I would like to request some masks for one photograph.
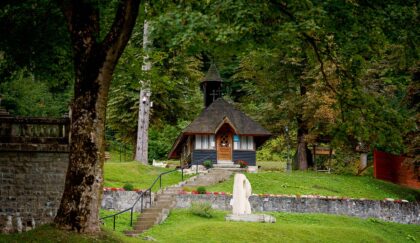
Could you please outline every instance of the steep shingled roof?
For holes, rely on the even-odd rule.
[[[212,63],[208,70],[206,75],[202,81],[203,82],[213,81],[217,81],[222,82],[222,79],[219,73],[215,64],[213,63]]]
[[[237,109],[232,105],[221,98],[219,98],[213,102],[210,106],[203,110],[199,116],[186,128],[183,131],[183,133],[204,134],[214,134],[217,132],[216,130],[226,117],[231,122],[235,129],[235,132],[239,135],[252,135],[263,136],[265,135],[269,136],[271,132],[269,132],[245,114]]]
[[[181,146],[185,141],[187,136],[195,134],[216,134],[219,128],[225,123],[229,123],[238,135],[251,135],[259,138],[259,143],[261,143],[270,137],[271,133],[264,128],[241,111],[237,110],[234,106],[221,98],[219,98],[213,102],[210,106],[203,110],[199,116],[188,126],[184,129],[173,146],[169,156],[171,158],[175,158],[177,155],[177,151],[181,150]]]

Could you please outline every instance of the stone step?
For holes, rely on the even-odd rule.
[[[161,214],[152,214],[154,215],[141,216],[138,220],[138,222],[146,221],[150,221],[155,220],[159,218]]]
[[[163,209],[164,208],[158,207],[154,207],[145,209],[144,210],[142,214],[145,213],[151,213],[155,212],[162,213]]]
[[[236,164],[232,164],[234,163],[230,164],[214,164],[213,167],[216,168],[240,168],[240,165]]]
[[[156,219],[152,220],[145,220],[137,222],[134,226],[134,229],[139,229],[137,228],[142,227],[145,226],[143,227],[151,226],[157,223],[156,220]]]
[[[146,212],[148,213],[143,213],[140,215],[139,215],[138,219],[140,219],[144,217],[149,218],[147,217],[160,216],[162,215],[162,212]]]
[[[134,232],[138,232],[138,234],[142,233],[147,230],[151,228],[152,227],[154,226],[152,225],[148,226],[139,226],[134,229]]]
[[[134,230],[128,230],[124,231],[124,233],[126,236],[133,237],[137,237],[141,232]]]

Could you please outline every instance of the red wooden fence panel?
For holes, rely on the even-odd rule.
[[[392,154],[376,150],[374,150],[374,177],[378,179],[389,181],[394,183],[407,186],[413,188],[420,189],[420,183],[419,176],[415,175],[413,166],[404,163],[405,157]]]

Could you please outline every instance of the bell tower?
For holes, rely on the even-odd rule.
[[[204,99],[204,103],[206,109],[214,100],[215,100],[221,97],[222,97],[221,86],[222,88],[222,80],[218,71],[215,64],[213,63],[212,63],[206,75],[202,81],[200,85],[200,87],[203,93]]]

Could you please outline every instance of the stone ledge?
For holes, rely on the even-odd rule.
[[[267,197],[251,196],[249,198],[253,214],[255,212],[282,212],[305,213],[321,213],[352,216],[362,218],[377,218],[386,221],[407,224],[420,224],[420,202],[414,202],[380,201],[379,200],[326,198],[288,197],[283,196],[279,197],[265,196]],[[198,201],[205,201],[211,203],[213,209],[231,211],[230,200],[232,197],[229,195],[215,195],[211,194],[207,195],[181,194],[176,196],[177,203],[176,208],[190,208],[191,202]]]
[[[21,143],[0,143],[0,152],[15,152],[13,151],[20,152],[41,152],[62,153],[68,153],[69,151],[69,146],[64,144],[35,144],[27,143],[29,144]]]
[[[225,217],[226,222],[227,221],[247,222],[253,222],[270,223],[274,223],[276,222],[276,218],[270,215],[262,214],[252,214],[238,215],[230,214]]]

